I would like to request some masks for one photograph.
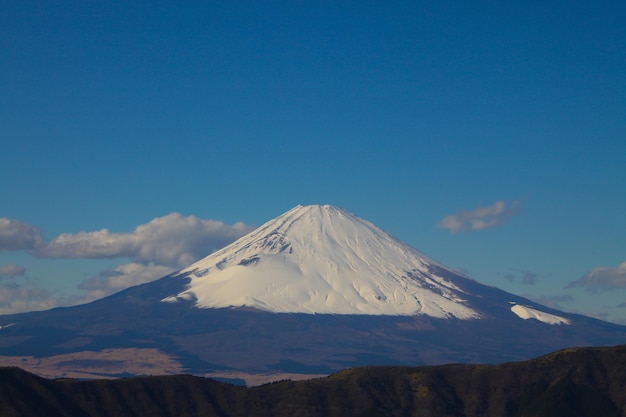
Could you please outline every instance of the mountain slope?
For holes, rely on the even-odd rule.
[[[102,417],[111,416],[118,417],[144,415],[168,417],[205,416],[306,416],[412,416],[416,415],[458,417],[617,417],[626,416],[626,345],[607,348],[569,349],[527,361],[494,366],[488,365],[454,365],[423,367],[382,367],[352,368],[322,379],[298,382],[284,381],[253,388],[241,388],[206,379],[184,375],[160,377],[133,378],[107,381],[45,380],[15,368],[0,368],[0,415],[7,417],[29,415]]]
[[[176,273],[85,305],[0,317],[0,361],[23,366],[42,375],[96,377],[180,372],[243,379],[261,375],[279,379],[281,374],[329,374],[348,367],[371,365],[413,365],[451,363],[498,363],[526,359],[565,347],[626,344],[626,327],[583,316],[557,311],[458,274],[354,215],[332,206],[298,206],[217,252]],[[138,357],[150,358],[137,363]]]
[[[422,314],[438,317],[478,318],[479,314],[464,303],[463,292],[450,281],[430,272],[429,267],[438,264],[415,249],[399,241],[375,226],[342,209],[327,205],[323,206],[298,206],[224,248],[180,271],[192,278],[188,290],[165,300],[194,299],[199,307],[220,308],[235,306],[246,306],[274,312],[296,313],[413,315]]]
[[[185,290],[175,295],[166,297],[163,301],[171,302],[192,300],[196,306],[203,308],[249,307],[271,312],[288,313],[377,315],[423,315],[440,318],[480,319],[496,304],[506,307],[496,314],[514,314],[523,319],[532,318],[552,324],[569,324],[569,320],[526,300],[501,292],[498,298],[482,296],[490,289],[449,269],[370,223],[340,208],[328,205],[296,207],[222,249],[180,271],[174,276],[191,279]]]

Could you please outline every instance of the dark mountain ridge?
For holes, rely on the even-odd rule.
[[[178,417],[197,416],[248,417],[283,416],[324,417],[369,416],[525,417],[626,417],[626,345],[614,347],[566,349],[528,361],[493,365],[461,365],[457,364],[416,367],[368,367],[347,369],[325,378],[297,382],[281,381],[253,388],[238,387],[204,378],[187,375],[142,377],[113,380],[82,381],[70,379],[52,380],[41,378],[17,368],[0,368],[0,413],[3,417],[24,416],[120,417],[129,416]]]

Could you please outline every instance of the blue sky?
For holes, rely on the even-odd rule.
[[[251,2],[62,2],[2,2],[0,8],[0,43],[4,58],[0,62],[0,314],[85,302],[128,286],[154,279],[216,249],[251,229],[299,204],[334,204],[363,217],[441,262],[482,282],[563,309],[626,324],[626,4],[617,1],[599,2],[333,2],[301,1]]]

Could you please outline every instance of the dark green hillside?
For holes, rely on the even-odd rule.
[[[116,380],[81,381],[75,380],[46,380],[16,368],[0,368],[0,416],[86,416],[150,416],[157,417],[218,416],[267,417],[294,416],[329,417],[364,416],[501,417],[505,416],[544,417],[626,417],[626,345],[607,348],[567,349],[529,361],[499,365],[451,365],[420,367],[370,367],[349,369],[322,379],[296,382],[284,381],[253,388],[243,388],[189,375],[132,378]]]

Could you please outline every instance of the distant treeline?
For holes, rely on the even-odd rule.
[[[325,378],[298,382],[282,381],[252,388],[240,387],[190,375],[138,377],[114,380],[104,380],[44,379],[17,368],[0,368],[0,416],[93,417],[123,417],[127,416],[176,417],[220,416],[225,417],[319,417],[376,416],[491,417],[522,416],[535,417],[626,417],[626,346],[602,348],[580,348],[563,350],[528,361],[498,365],[449,365],[418,367],[369,367],[348,369]]]

